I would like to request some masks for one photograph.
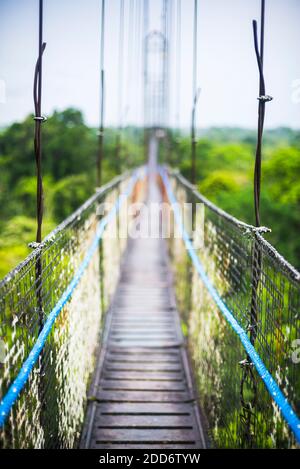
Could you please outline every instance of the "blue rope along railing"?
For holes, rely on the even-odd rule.
[[[183,240],[188,253],[206,288],[226,320],[238,336],[243,346],[265,385],[271,397],[278,407],[282,415],[294,434],[297,441],[300,442],[300,420],[289,403],[252,344],[245,330],[240,325],[221,298],[208,277],[195,251],[193,244],[190,239],[188,234],[184,228],[182,217],[179,206],[170,184],[166,169],[160,169],[159,171],[165,187],[168,198],[174,213],[174,218],[179,228],[181,236]]]
[[[97,249],[103,235],[105,229],[108,224],[118,212],[125,199],[130,196],[136,182],[141,176],[141,170],[136,170],[133,174],[129,183],[124,193],[120,195],[112,209],[98,224],[96,231],[96,235],[75,275],[50,313],[27,359],[24,362],[17,376],[9,388],[6,394],[2,399],[0,405],[0,426],[3,426],[13,406],[25,385],[33,368],[37,361],[54,324],[58,316],[62,309],[71,298],[74,291],[90,262]]]

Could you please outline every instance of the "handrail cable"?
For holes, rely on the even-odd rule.
[[[1,399],[0,406],[0,427],[4,425],[7,418],[13,406],[26,383],[34,366],[41,355],[47,339],[58,316],[67,302],[71,299],[73,293],[94,255],[102,238],[105,228],[113,217],[118,213],[120,208],[132,192],[136,182],[143,176],[143,167],[134,171],[126,188],[123,194],[120,194],[115,204],[107,215],[100,220],[96,229],[96,234],[92,242],[89,247],[85,256],[74,276],[49,314],[45,323],[39,334],[37,339],[32,348],[27,358],[23,363],[17,376],[9,388],[5,396]]]
[[[265,365],[248,336],[247,332],[243,329],[233,314],[224,302],[208,276],[197,254],[189,235],[185,230],[181,212],[170,183],[169,178],[165,169],[160,168],[159,171],[171,206],[173,210],[175,222],[178,225],[181,236],[190,257],[197,271],[210,295],[225,318],[239,338],[251,361],[254,365],[260,377],[264,383],[271,397],[278,407],[283,417],[293,432],[298,442],[300,442],[300,420],[287,400],[286,396],[281,391],[277,383],[268,370]]]

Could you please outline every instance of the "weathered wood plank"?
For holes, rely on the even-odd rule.
[[[151,390],[156,391],[160,390],[167,391],[165,390],[174,391],[185,391],[186,389],[185,383],[183,381],[179,382],[169,381],[142,381],[126,380],[122,380],[102,379],[99,384],[100,388],[103,390],[116,390],[114,389],[123,390],[138,390],[147,391]]]
[[[186,391],[187,392],[157,391],[129,391],[131,390],[124,391],[120,390],[108,391],[102,391],[101,387],[96,396],[99,401],[120,402],[182,402],[189,401],[191,398],[190,394]]]
[[[159,332],[155,333],[151,332],[152,333],[147,333],[147,331],[146,331],[138,333],[134,332],[122,333],[112,333],[111,336],[111,340],[117,341],[118,340],[144,341],[153,341],[157,342],[159,340],[164,341],[162,340],[171,341],[177,338],[175,335],[171,333],[167,333]]]
[[[129,355],[125,354],[109,354],[107,357],[107,361],[111,362],[142,363],[178,363],[180,359],[176,356],[172,355],[155,355],[147,354],[149,355],[141,354],[133,354]]]
[[[121,347],[126,347],[126,348],[134,346],[139,347],[148,347],[157,348],[164,347],[169,348],[173,346],[177,346],[179,341],[175,340],[173,341],[159,340],[147,343],[145,342],[147,341],[141,341],[135,340],[137,341],[129,340],[112,340],[110,345],[113,345]]]
[[[191,415],[193,412],[193,408],[191,404],[179,403],[135,403],[125,402],[127,403],[119,402],[104,402],[97,405],[97,413],[103,414],[107,414],[132,415],[139,414],[144,415],[149,414],[156,415]]]
[[[97,449],[109,449],[113,450],[114,449],[150,449],[154,450],[155,449],[199,449],[203,448],[203,444],[201,442],[197,442],[194,444],[186,444],[188,443],[181,444],[175,443],[177,444],[163,444],[158,442],[154,443],[141,444],[136,442],[133,444],[123,444],[118,442],[107,444],[101,444],[93,442],[90,448]]]
[[[172,348],[168,349],[163,348],[159,349],[160,348],[153,350],[148,348],[142,347],[132,347],[125,350],[123,349],[119,349],[116,347],[110,347],[110,344],[108,344],[106,357],[110,355],[111,354],[122,354],[122,356],[137,355],[142,355],[140,354],[146,355],[157,356],[161,355],[165,356],[174,356],[179,357],[179,361],[181,361],[180,349],[176,348]]]
[[[106,361],[105,364],[105,369],[108,371],[124,370],[129,371],[137,371],[142,372],[146,371],[157,372],[157,371],[178,372],[182,371],[181,365],[176,363],[157,363],[131,364],[118,362],[114,362]]]
[[[182,370],[178,372],[169,372],[159,371],[155,372],[147,371],[142,372],[122,370],[110,371],[103,370],[102,377],[105,379],[132,379],[138,381],[145,380],[168,381],[182,381],[184,378],[184,374]]]
[[[140,429],[127,428],[121,429],[97,428],[94,428],[93,437],[97,443],[108,443],[114,441],[122,443],[128,443],[141,442],[148,443],[146,442],[155,443],[155,442],[162,443],[175,443],[177,442],[191,444],[195,444],[195,432],[191,429],[162,429],[160,428]]]
[[[168,338],[176,336],[175,331],[171,331],[166,328],[163,330],[159,327],[155,328],[154,331],[151,327],[151,329],[144,326],[144,329],[140,328],[139,330],[134,330],[130,328],[126,329],[122,329],[118,328],[118,329],[113,328],[111,331],[111,337],[138,337],[138,338],[146,336],[147,337],[149,336],[154,338],[159,337],[168,337]]]
[[[97,415],[95,419],[95,426],[98,428],[109,428],[113,429],[124,428],[135,428],[137,427],[147,429],[152,427],[159,428],[167,428],[192,429],[193,422],[190,415],[152,415],[130,415],[130,417],[127,415]]]
[[[164,242],[162,239],[130,239],[126,257],[122,265],[121,277],[114,301],[109,329],[107,335],[105,354],[101,358],[102,368],[97,382],[93,388],[94,397],[91,401],[93,406],[91,427],[87,433],[89,439],[88,446],[97,449],[164,448],[193,449],[202,447],[192,392],[188,384],[187,363],[181,347],[183,340],[176,310],[170,296],[171,280]]]

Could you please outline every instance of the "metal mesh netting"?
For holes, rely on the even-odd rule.
[[[61,311],[52,329],[37,363],[31,373],[29,379],[0,432],[0,447],[27,448],[39,448],[48,447],[71,448],[76,446],[81,432],[90,377],[94,366],[95,352],[100,337],[102,316],[109,303],[118,276],[120,259],[124,243],[118,236],[119,218],[123,219],[127,216],[126,207],[121,208],[118,216],[113,218],[107,226],[101,243],[75,289],[71,299]],[[13,380],[17,375],[22,364],[30,352],[47,317],[74,276],[95,236],[97,224],[101,215],[100,204],[108,202],[113,205],[128,182],[128,176],[124,175],[103,188],[90,199],[76,212],[51,233],[45,240],[31,255],[0,283],[0,335],[5,345],[5,359],[0,370],[0,384],[1,396],[4,396]],[[106,236],[116,226],[116,236]]]
[[[261,358],[296,412],[299,413],[300,374],[298,360],[294,353],[300,336],[299,329],[300,276],[254,228],[239,221],[221,211],[204,198],[178,173],[172,172],[171,183],[178,203],[202,203],[204,207],[204,243],[196,252],[207,274],[223,301],[243,328],[248,331],[249,337]],[[239,447],[246,448],[265,447],[293,447],[295,443],[294,437],[249,359],[238,337],[225,320],[203,283],[189,257],[181,238],[171,238],[170,249],[175,271],[177,297],[182,314],[183,329],[187,333],[194,367],[200,402],[206,416],[208,428],[213,444],[220,447]]]

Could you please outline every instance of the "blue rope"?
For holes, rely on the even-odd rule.
[[[126,197],[128,197],[132,191],[135,183],[140,177],[140,171],[135,171],[124,193],[119,198],[111,210],[98,224],[96,231],[96,235],[91,245],[88,250],[86,255],[77,272],[57,303],[50,313],[28,357],[23,364],[17,376],[9,388],[6,394],[1,401],[0,406],[0,426],[3,426],[9,414],[11,409],[25,385],[34,366],[35,365],[49,335],[57,317],[63,308],[70,299],[84,272],[88,266],[96,250],[104,232],[106,226],[118,212]]]
[[[180,211],[166,172],[160,169],[160,173],[167,191],[168,197],[173,209],[176,222],[180,228],[184,243],[191,259],[204,284],[218,307],[232,328],[238,336],[243,346],[254,365],[257,371],[264,383],[270,395],[277,405],[280,410],[283,417],[293,432],[298,442],[300,442],[300,420],[285,397],[250,341],[247,334],[234,317],[232,313],[227,307],[212,284],[205,271],[196,253],[192,243],[187,233],[184,228]]]

